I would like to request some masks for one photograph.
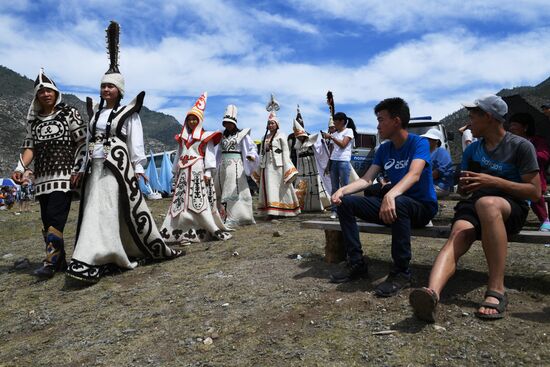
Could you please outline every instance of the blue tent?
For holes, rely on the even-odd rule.
[[[173,176],[172,169],[172,164],[169,157],[167,152],[164,152],[160,173],[159,181],[160,183],[160,190],[158,190],[167,194],[171,194],[172,190],[172,180]]]
[[[145,174],[148,177],[150,186],[153,191],[161,191],[161,186],[159,180],[158,174],[153,154],[151,151],[150,156],[149,163]]]

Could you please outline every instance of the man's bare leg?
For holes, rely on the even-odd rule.
[[[489,277],[487,289],[503,294],[505,290],[504,285],[504,276],[507,253],[507,247],[508,243],[506,229],[504,224],[511,213],[511,207],[508,201],[503,198],[491,196],[478,199],[475,205],[477,214],[481,222],[482,238],[482,244],[488,266],[488,273]],[[491,308],[480,307],[478,312],[484,314],[494,314],[499,311]],[[487,297],[484,302],[498,304],[499,302],[495,297]]]
[[[475,229],[473,225],[469,222],[464,220],[458,220],[453,225],[449,238],[439,253],[432,268],[430,275],[428,288],[434,291],[438,297],[446,283],[455,272],[458,259],[467,252],[476,238]]]

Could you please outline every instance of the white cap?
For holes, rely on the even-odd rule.
[[[478,99],[471,103],[462,103],[463,106],[467,108],[474,108],[478,107],[495,118],[496,119],[501,122],[505,122],[505,116],[508,111],[508,107],[505,101],[501,97],[494,95],[488,95]]]
[[[420,136],[430,139],[442,141],[441,142],[443,145],[444,141],[443,135],[439,129],[435,128],[431,128],[424,134]]]
[[[123,97],[125,92],[125,86],[124,77],[119,73],[105,73],[101,80],[101,84],[107,84],[107,83],[115,85],[119,91],[119,92],[122,98]]]

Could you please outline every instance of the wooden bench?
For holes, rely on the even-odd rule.
[[[301,228],[324,230],[326,242],[325,247],[325,261],[329,263],[337,263],[345,260],[345,252],[340,225],[338,221],[320,220],[312,220],[301,222]],[[519,233],[510,237],[509,242],[541,244],[550,243],[550,232],[544,232],[523,230]],[[435,226],[412,229],[411,236],[436,238],[441,238],[448,239],[451,228],[450,226]],[[386,226],[367,222],[357,221],[359,232],[377,234],[384,234],[391,235],[391,228]]]

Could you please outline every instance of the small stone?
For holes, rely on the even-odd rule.
[[[199,337],[195,339],[197,340],[195,341],[199,342],[203,342],[203,338]]]
[[[207,329],[207,333],[210,334],[214,332],[215,330],[215,328],[214,327],[210,327]]]
[[[304,258],[300,255],[297,255],[296,258],[296,260],[301,260]]]
[[[434,325],[433,328],[437,331],[446,331],[446,328],[442,326],[436,325]]]
[[[229,303],[224,303],[220,306],[224,307],[228,307],[229,305]]]
[[[123,330],[122,333],[125,334],[135,333],[138,330],[134,329],[125,329],[127,330]]]
[[[338,298],[337,300],[336,298],[336,303],[338,303],[342,301],[342,298]]]
[[[462,316],[466,317],[470,315],[469,314],[468,312],[462,312]]]
[[[204,339],[203,343],[206,345],[212,345],[213,343],[213,339],[210,337],[206,337],[208,338]]]
[[[236,257],[240,255],[239,254],[237,251],[234,251],[232,254],[232,256]]]
[[[14,215],[17,216],[21,215],[21,213],[19,212],[15,212]]]
[[[275,224],[279,224],[280,222],[280,220],[275,219],[270,221],[272,222],[270,223]]]
[[[12,253],[8,253],[2,256],[3,259],[8,259],[14,256]]]
[[[274,231],[273,233],[273,237],[280,237],[282,236],[282,232],[280,231]]]
[[[213,332],[211,336],[212,339],[214,340],[219,338],[219,333],[215,332]]]

